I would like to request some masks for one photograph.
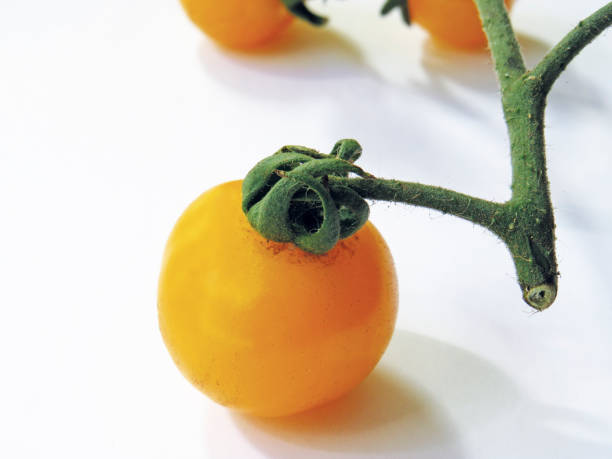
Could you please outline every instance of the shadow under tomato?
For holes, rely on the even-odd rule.
[[[279,41],[258,49],[242,52],[220,47],[209,40],[203,40],[199,50],[199,58],[207,73],[233,88],[257,97],[262,97],[268,100],[272,97],[283,99],[289,98],[299,100],[305,84],[311,83],[316,84],[322,80],[341,78],[354,73],[356,69],[363,68],[361,52],[349,40],[330,28],[316,28],[296,21]]]
[[[432,445],[452,443],[454,433],[447,420],[425,393],[388,369],[381,368],[372,373],[358,388],[339,400],[307,412],[285,418],[263,419],[235,414],[234,421],[254,446],[260,450],[268,457],[312,458],[313,450],[317,450],[316,456],[321,457],[324,452],[342,454],[350,453],[354,456],[373,454],[394,454],[428,448]],[[453,458],[460,457],[459,451],[453,446]]]
[[[429,396],[450,418],[459,439],[478,439],[479,457],[511,458],[576,457],[605,458],[612,450],[612,427],[601,417],[560,406],[546,404],[532,398],[515,383],[512,378],[490,362],[471,352],[431,338],[399,330],[393,340],[382,363],[384,368],[393,368],[399,375],[427,389]],[[445,458],[456,457],[448,445],[443,445],[434,457]],[[539,354],[535,351],[530,357],[530,365],[538,365]],[[556,383],[551,376],[551,380],[541,380],[542,385],[551,386]],[[525,371],[529,371],[529,365],[525,364]]]
[[[522,392],[512,379],[493,364],[472,353],[447,343],[398,329],[386,354],[376,370],[356,389],[340,400],[308,412],[286,418],[264,419],[232,414],[233,421],[250,443],[267,458],[330,458],[417,457],[421,459],[455,459],[469,456],[463,442],[477,439],[479,457],[513,458],[550,457],[550,451],[564,452],[559,457],[581,457],[580,452],[588,452],[591,458],[609,457],[611,429],[605,420],[566,408],[538,403]]]
[[[458,96],[456,90],[450,85],[458,85],[480,94],[489,95],[499,93],[499,87],[493,66],[492,58],[488,49],[464,50],[448,47],[431,38],[424,40],[421,62],[423,68],[428,78],[426,83],[416,83],[425,94],[452,109],[470,117],[482,123],[489,123],[492,119],[490,111],[479,106],[478,102],[474,100],[470,101]],[[527,64],[538,61],[549,47],[544,43],[529,37],[519,36],[518,39]]]
[[[499,86],[493,67],[492,59],[488,48],[481,51],[462,51],[440,45],[432,39],[427,39],[424,44],[424,51],[422,57],[422,64],[429,77],[430,91],[434,94],[439,96],[450,97],[450,93],[445,86],[445,79],[452,82],[479,92],[494,93],[499,92]],[[598,91],[583,81],[578,81],[568,90],[559,89],[555,87],[555,96],[581,104],[585,103],[591,106],[604,106],[601,98],[597,97]],[[518,33],[517,37],[527,69],[532,69],[550,50],[553,46],[534,37]],[[580,78],[569,69],[572,80]]]
[[[498,92],[498,85],[489,49],[475,50],[460,50],[442,45],[430,38],[423,43],[422,65],[430,77],[434,81],[445,78],[467,87],[485,92]],[[535,38],[519,34],[517,38],[519,42],[527,67],[531,67],[538,62],[550,48],[550,45]]]
[[[312,457],[314,449],[318,457],[329,457],[349,453],[354,457],[370,457],[374,454],[393,455],[407,455],[416,454],[420,457],[446,457],[459,458],[463,456],[456,427],[451,419],[457,415],[470,418],[471,426],[485,424],[501,414],[507,414],[518,399],[517,391],[512,381],[495,367],[475,355],[448,344],[409,332],[397,330],[385,356],[375,371],[356,389],[340,400],[308,412],[287,418],[273,419],[259,419],[235,414],[234,420],[250,442],[268,457]],[[445,405],[453,407],[454,414],[444,409],[440,401]]]
[[[357,48],[348,40],[339,33],[328,27],[315,27],[308,24],[303,21],[294,21],[288,29],[287,29],[275,40],[270,43],[248,50],[243,51],[227,48],[224,50],[237,57],[254,58],[270,58],[277,57],[285,60],[295,54],[308,53],[314,50],[326,50],[333,49],[344,52],[350,55],[358,56]]]

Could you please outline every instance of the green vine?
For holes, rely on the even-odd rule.
[[[504,242],[512,255],[524,300],[535,309],[542,310],[550,306],[556,298],[558,275],[555,248],[555,226],[547,173],[544,136],[544,113],[547,96],[553,83],[569,63],[583,48],[612,23],[612,1],[582,21],[531,70],[526,69],[515,34],[502,0],[475,0],[489,44],[501,90],[502,106],[510,138],[512,170],[512,198],[504,203],[492,202],[442,188],[423,184],[376,178],[353,164],[361,155],[361,148],[355,140],[339,141],[328,156],[305,147],[288,146],[257,164],[246,177],[243,186],[243,209],[252,225],[266,238],[286,242],[291,241],[303,249],[318,254],[327,252],[341,239],[354,233],[368,219],[368,208],[365,199],[397,202],[430,208],[465,219],[490,230]],[[386,1],[384,13],[401,4],[394,0]]]

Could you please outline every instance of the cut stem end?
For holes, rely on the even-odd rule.
[[[524,300],[532,307],[539,311],[542,311],[548,308],[555,300],[557,293],[557,289],[555,285],[551,284],[543,284],[531,288],[524,293]]]

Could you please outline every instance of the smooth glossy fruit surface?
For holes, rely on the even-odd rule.
[[[282,416],[305,410],[337,398],[353,388],[370,373],[382,355],[392,335],[398,304],[397,282],[392,259],[384,240],[372,224],[368,223],[353,236],[341,241],[326,255],[311,255],[290,244],[267,241],[252,229],[241,210],[241,181],[220,185],[204,193],[193,202],[179,219],[169,238],[164,255],[159,283],[158,311],[160,328],[167,347],[176,364],[188,380],[214,400],[231,408],[260,416]]]
[[[181,0],[181,4],[189,17],[204,33],[222,45],[234,48],[247,49],[259,46],[273,41],[291,23],[293,16],[279,0]]]

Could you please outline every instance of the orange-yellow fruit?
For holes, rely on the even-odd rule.
[[[278,0],[181,0],[181,4],[190,18],[203,32],[222,45],[234,48],[247,49],[271,42],[292,23],[293,16],[283,4]]]
[[[342,241],[326,255],[311,255],[290,244],[267,241],[251,228],[241,209],[241,181],[220,185],[204,193],[186,209],[170,235],[164,255],[159,283],[158,309],[161,332],[168,349],[176,364],[189,381],[215,401],[234,409],[260,416],[282,416],[305,410],[337,398],[353,388],[370,373],[384,352],[394,329],[398,299],[396,276],[391,256],[384,240],[372,224],[368,223],[353,236]]]

